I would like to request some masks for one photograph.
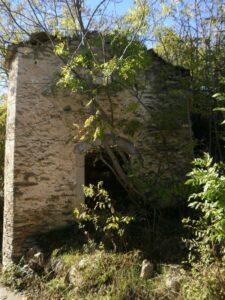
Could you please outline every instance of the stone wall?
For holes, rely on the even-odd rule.
[[[73,221],[72,210],[83,201],[82,186],[84,182],[84,154],[76,149],[70,141],[75,134],[73,123],[81,123],[84,117],[82,95],[71,95],[67,93],[51,93],[46,96],[45,90],[52,82],[56,73],[60,68],[61,62],[48,47],[43,46],[39,47],[24,45],[16,48],[11,58],[9,84],[8,116],[7,124],[5,170],[5,197],[3,247],[3,262],[5,266],[20,257],[33,244],[35,235],[68,225]],[[130,115],[127,109],[129,103],[137,99],[127,91],[116,91],[112,96],[115,113],[115,121],[120,131],[120,135],[132,142],[139,151],[143,152],[148,151],[148,156],[152,163],[152,168],[156,173],[163,168],[167,173],[171,166],[175,177],[181,177],[185,174],[184,163],[189,162],[191,150],[186,147],[191,140],[190,126],[187,107],[188,99],[188,88],[187,83],[183,84],[182,80],[188,77],[184,70],[174,67],[166,63],[150,51],[149,53],[152,63],[146,73],[146,89],[141,96],[143,101],[148,108],[148,114],[142,107],[137,111],[135,117],[146,124],[141,130],[132,135],[126,130]],[[111,109],[105,104],[106,113]],[[167,127],[169,121],[171,126]]]
[[[84,179],[83,156],[74,152],[74,146],[67,141],[71,138],[73,124],[76,113],[76,106],[71,98],[67,97],[63,98],[46,97],[42,95],[43,88],[48,84],[59,63],[55,56],[46,52],[34,53],[31,49],[19,48],[11,67],[9,81],[9,93],[5,165],[5,195],[3,249],[3,264],[5,265],[13,259],[20,257],[33,241],[32,236],[36,234],[67,225],[72,221],[72,209],[82,201],[82,186]],[[68,112],[67,106],[73,108]]]

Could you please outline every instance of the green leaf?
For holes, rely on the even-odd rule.
[[[225,101],[225,94],[217,93],[215,94],[211,97],[215,98],[220,101]]]
[[[91,116],[89,118],[85,120],[84,127],[85,128],[90,127],[96,119],[97,118],[93,115],[89,115]]]
[[[213,111],[225,111],[225,108],[223,107],[216,107],[218,108],[214,108]]]
[[[95,141],[99,138],[100,139],[102,139],[104,135],[104,131],[102,127],[101,128],[100,126],[96,128],[93,136],[93,141]]]
[[[130,112],[134,112],[139,108],[140,104],[137,102],[133,102],[129,103],[129,104],[127,108],[127,111]]]

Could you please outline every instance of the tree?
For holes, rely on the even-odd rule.
[[[156,32],[157,43],[156,46],[158,53],[171,62],[185,67],[190,71],[192,79],[193,101],[192,111],[201,118],[206,118],[208,123],[205,127],[207,134],[204,151],[208,151],[215,156],[217,160],[224,159],[223,143],[221,138],[224,134],[224,129],[218,125],[222,119],[221,114],[211,112],[218,104],[212,96],[216,93],[224,93],[224,72],[225,74],[224,62],[225,58],[224,53],[225,46],[224,41],[224,3],[220,0],[212,1],[202,0],[198,1],[194,0],[192,1],[166,1],[164,5],[170,18],[170,24],[161,25]]]
[[[149,28],[148,24],[149,6],[146,0],[136,0],[133,6],[124,15],[106,16],[109,12],[108,7],[110,2],[105,0],[100,1],[93,10],[86,6],[84,1],[79,0],[73,1],[49,1],[46,7],[45,2],[29,0],[11,3],[4,0],[0,0],[2,20],[1,26],[2,57],[5,55],[7,44],[29,38],[34,39],[38,36],[37,30],[44,32],[54,49],[55,54],[59,56],[64,63],[60,77],[57,83],[57,87],[69,89],[73,93],[83,93],[88,101],[84,103],[88,111],[93,111],[88,113],[83,125],[78,129],[76,141],[93,143],[97,140],[101,140],[101,144],[98,148],[99,157],[118,178],[120,183],[129,194],[142,198],[142,194],[133,181],[132,184],[126,171],[130,162],[128,158],[134,151],[134,147],[120,136],[115,123],[113,103],[111,97],[112,92],[119,89],[127,89],[132,95],[136,97],[137,103],[130,103],[129,112],[136,111],[139,105],[143,105],[139,92],[143,86],[137,75],[137,71],[143,69],[148,61],[147,54],[147,49],[144,44]],[[101,100],[103,94],[110,108],[110,113],[106,112]],[[71,38],[76,41],[76,45],[70,42]],[[108,156],[102,155],[103,150]],[[133,128],[140,125],[136,123]]]
[[[212,95],[216,92],[223,92],[224,86],[221,77],[225,71],[223,67],[224,55],[224,7],[221,0],[217,0],[212,3],[206,0],[180,1],[167,0],[160,3],[154,1],[140,0],[134,1],[134,5],[124,15],[113,13],[110,5],[117,5],[116,1],[99,0],[94,8],[88,7],[87,2],[80,0],[52,0],[47,2],[42,0],[28,0],[12,1],[0,0],[0,23],[1,57],[5,56],[7,44],[37,37],[36,32],[41,31],[45,33],[55,52],[64,63],[60,77],[57,82],[57,87],[69,89],[73,93],[79,92],[85,94],[88,100],[85,104],[87,109],[87,117],[77,131],[76,137],[79,142],[86,140],[92,143],[100,139],[99,156],[119,179],[121,184],[128,192],[142,198],[143,196],[135,182],[131,182],[127,172],[131,165],[127,158],[135,151],[128,142],[123,140],[119,134],[115,124],[114,111],[111,96],[112,92],[119,89],[125,89],[135,97],[137,103],[130,103],[129,108],[133,114],[140,106],[147,112],[147,108],[141,100],[140,94],[143,88],[142,80],[137,76],[138,72],[148,64],[147,46],[152,42],[159,54],[172,63],[181,65],[190,70],[192,78],[192,89],[195,93],[194,107],[207,115],[209,132],[208,145],[209,150],[219,158],[223,157],[220,139],[221,133],[217,124],[221,116],[211,111],[216,102]],[[103,94],[111,108],[110,113],[106,112],[101,100]],[[135,131],[140,124],[133,122],[132,125]],[[77,41],[76,46],[72,45],[71,38]],[[107,155],[107,161],[102,153],[103,148]],[[98,51],[93,51],[97,47]]]

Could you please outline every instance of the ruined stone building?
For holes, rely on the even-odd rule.
[[[59,70],[62,63],[49,47],[44,43],[31,41],[9,48],[6,60],[6,65],[9,71],[9,88],[8,107],[5,160],[5,188],[3,242],[3,262],[5,266],[22,255],[32,244],[34,235],[69,225],[73,219],[72,210],[83,201],[82,185],[85,181],[85,151],[78,150],[73,143],[68,142],[74,134],[73,122],[80,123],[83,108],[82,103],[82,95],[78,94],[60,93],[53,94],[44,92],[53,79],[55,73]],[[190,159],[190,150],[187,146],[191,137],[188,107],[189,92],[187,84],[185,85],[180,81],[189,76],[186,71],[165,62],[152,51],[148,51],[152,62],[148,69],[144,70],[146,78],[146,88],[142,95],[142,100],[152,110],[151,121],[147,126],[134,135],[124,130],[123,135],[128,141],[134,139],[134,143],[137,148],[144,148],[147,140],[150,152],[154,170],[167,169],[172,166],[174,176],[185,175],[184,162]],[[124,122],[118,127],[122,128],[130,116],[125,114],[129,101],[136,101],[134,97],[125,90],[116,92],[113,98],[117,112],[118,120]],[[141,109],[137,118],[145,118],[145,111]]]

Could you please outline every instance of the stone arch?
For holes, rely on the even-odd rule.
[[[112,169],[106,161],[108,160],[107,153],[104,151],[102,151],[100,156],[98,152],[94,151],[92,152],[88,152],[85,156],[85,185],[93,184],[96,185],[101,181],[103,182],[103,188],[106,189],[112,199],[125,198],[127,195],[127,193],[122,185],[118,179],[118,176],[112,170]]]

